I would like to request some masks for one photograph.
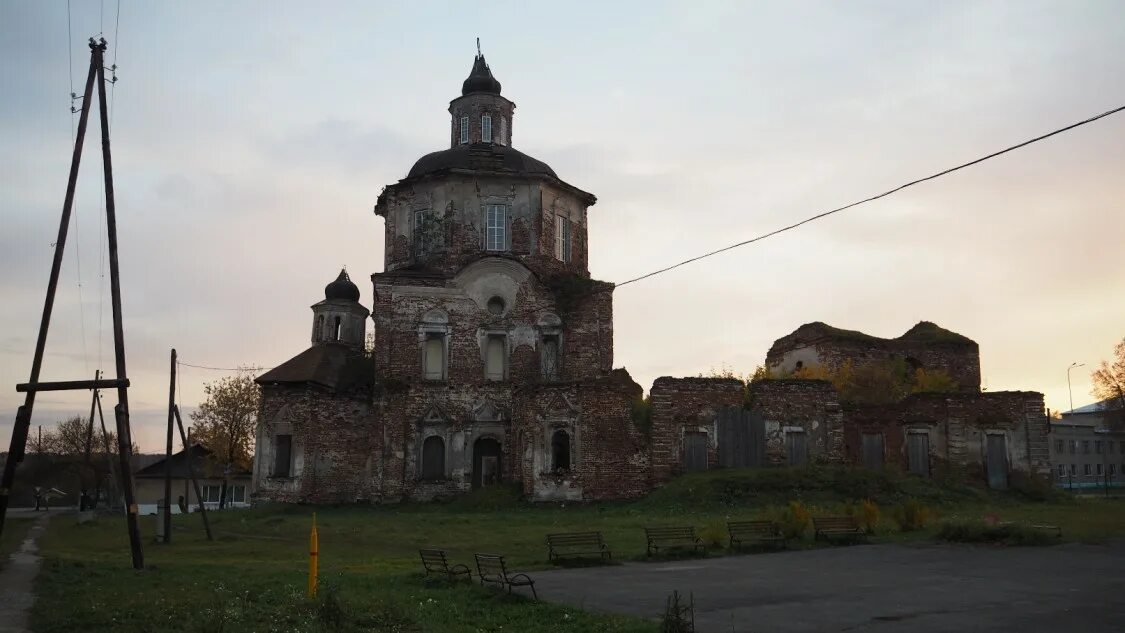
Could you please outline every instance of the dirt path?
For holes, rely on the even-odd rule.
[[[9,562],[0,570],[0,633],[25,633],[29,631],[30,610],[34,600],[34,582],[40,568],[41,560],[38,554],[37,541],[44,531],[51,514],[43,513],[29,530],[27,535],[20,548],[10,556]]]

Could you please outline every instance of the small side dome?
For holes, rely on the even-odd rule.
[[[478,53],[475,58],[473,67],[469,77],[463,82],[462,97],[471,93],[488,93],[497,95],[501,95],[501,84],[492,74],[485,60],[484,56]]]
[[[338,277],[332,282],[325,287],[325,300],[345,300],[358,302],[360,298],[360,292],[358,288],[351,280],[345,269],[342,269]]]

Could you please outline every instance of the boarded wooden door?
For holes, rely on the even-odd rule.
[[[987,472],[989,487],[995,489],[1006,489],[1008,482],[1008,464],[1005,435],[987,435]]]
[[[764,421],[761,416],[739,408],[724,408],[720,413],[718,423],[718,442],[719,465],[724,468],[738,468],[760,466],[764,463],[765,444]]]
[[[907,452],[909,472],[928,477],[930,473],[929,468],[929,438],[927,434],[921,433],[910,433],[907,437],[908,441]]]
[[[807,461],[807,455],[806,434],[803,432],[791,432],[785,433],[785,439],[789,465],[794,466],[804,465]]]
[[[693,432],[685,432],[684,437],[684,468],[686,472],[694,472],[707,470],[707,456],[708,438],[707,433],[695,431]]]
[[[864,433],[862,436],[862,456],[865,467],[874,470],[882,470],[884,462],[884,437],[882,433]]]

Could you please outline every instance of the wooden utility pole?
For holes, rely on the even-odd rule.
[[[171,499],[172,493],[171,489],[172,467],[171,459],[173,454],[173,431],[174,417],[177,358],[176,350],[172,348],[170,356],[170,378],[166,443],[164,502],[164,506],[161,519],[163,523],[163,543],[171,543]],[[185,450],[184,456],[190,461],[190,457]]]
[[[188,472],[197,498],[199,509],[207,536],[208,540],[213,540],[213,536],[211,530],[199,483],[194,470],[194,466],[192,461],[189,441],[177,406],[173,405],[173,411],[181,440],[184,446],[185,455],[187,456]]]
[[[42,316],[28,383],[17,385],[17,391],[26,393],[25,403],[18,409],[8,456],[0,486],[0,534],[2,532],[17,463],[23,460],[36,394],[40,391],[110,388],[118,388],[118,399],[115,415],[118,436],[121,484],[126,504],[126,520],[131,549],[132,564],[135,569],[143,569],[143,555],[131,463],[131,433],[129,425],[128,388],[123,331],[116,219],[104,70],[104,54],[107,47],[104,39],[97,41],[90,38],[91,59],[74,146],[70,171]],[[114,333],[116,378],[107,380],[55,382],[40,382],[39,378],[66,242],[84,140],[90,113],[95,79],[97,80],[106,202],[106,221],[110,270],[112,310]]]
[[[94,416],[97,399],[97,391],[95,388],[92,392],[92,396],[85,443],[84,450],[84,465],[88,470],[91,466],[91,458],[93,435],[93,428]],[[96,505],[96,499],[92,504],[88,496],[85,481],[80,479],[80,485],[82,492],[80,510],[87,510],[87,504],[91,505]],[[97,381],[100,375],[100,370],[96,370],[94,380]]]

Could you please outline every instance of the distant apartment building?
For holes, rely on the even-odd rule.
[[[1103,403],[1095,403],[1063,414],[1061,421],[1052,423],[1050,435],[1050,454],[1054,479],[1060,487],[1076,489],[1125,486],[1125,428],[1119,428],[1108,423]]]

